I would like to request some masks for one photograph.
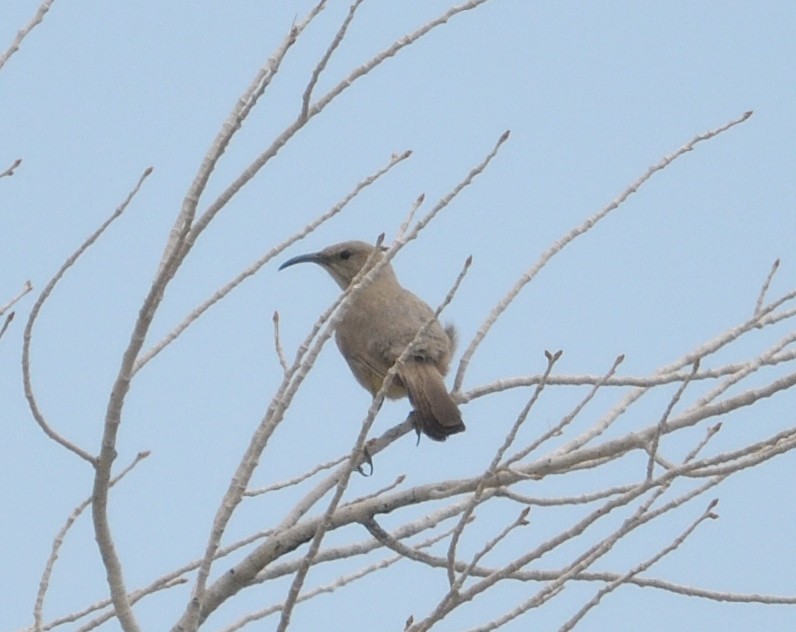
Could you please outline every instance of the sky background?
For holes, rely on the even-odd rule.
[[[119,467],[143,449],[153,453],[111,496],[111,515],[129,586],[136,587],[202,552],[216,505],[280,378],[272,343],[271,314],[280,311],[284,346],[290,358],[318,315],[337,295],[337,287],[320,269],[299,267],[276,273],[280,261],[346,239],[392,238],[416,197],[425,192],[428,208],[478,163],[507,128],[512,135],[491,165],[394,263],[401,282],[433,305],[443,298],[469,254],[475,263],[445,318],[457,323],[463,350],[494,304],[554,241],[612,200],[647,169],[697,135],[754,109],[751,119],[679,159],[598,226],[554,259],[516,301],[475,356],[464,388],[544,370],[543,350],[564,350],[557,373],[600,374],[623,352],[622,375],[646,375],[750,316],[771,263],[781,257],[773,295],[795,287],[796,5],[788,2],[540,2],[492,0],[477,10],[458,16],[357,82],[300,133],[232,201],[198,243],[169,289],[146,344],[147,349],[225,281],[336,202],[395,153],[411,149],[413,156],[353,202],[345,212],[279,257],[203,317],[139,375],[130,395],[119,441]],[[0,397],[4,438],[0,469],[0,631],[29,625],[38,581],[54,536],[73,507],[91,492],[91,468],[47,439],[33,421],[22,394],[19,361],[24,322],[37,295],[61,264],[124,198],[147,166],[155,169],[124,217],[77,263],[44,307],[33,337],[33,382],[44,412],[60,433],[95,453],[110,386],[180,203],[208,147],[234,102],[310,2],[142,2],[59,2],[0,72],[0,171],[22,157],[14,177],[0,179],[0,305],[30,280],[36,289],[16,306],[17,317],[0,342]],[[794,455],[787,455],[731,480],[717,491],[720,519],[705,525],[676,553],[655,566],[650,575],[720,590],[794,595],[796,560],[792,544]],[[352,379],[333,345],[327,345],[255,477],[258,486],[288,477],[349,450],[371,398]],[[409,484],[470,474],[486,465],[528,394],[522,390],[462,407],[469,431],[442,445],[405,438],[377,463],[376,477],[353,480],[351,494],[367,494],[406,472]],[[583,630],[792,629],[794,607],[720,604],[628,587],[613,594],[583,621]],[[226,187],[295,115],[307,77],[346,13],[349,3],[332,1],[288,55],[271,89],[222,159],[200,208]],[[362,629],[400,629],[408,613],[424,614],[446,586],[444,574],[424,573],[425,585],[400,564],[362,588],[321,598],[295,613],[295,630],[344,630],[348,612]],[[317,86],[322,95],[358,65],[451,5],[438,0],[366,1]],[[48,619],[104,597],[106,589],[88,515],[83,515],[64,545],[46,605]],[[714,448],[724,450],[792,425],[794,396],[786,393],[740,415]],[[622,571],[666,543],[704,509],[705,497],[597,566]],[[510,586],[438,626],[442,631],[463,630],[524,599],[529,588]],[[557,629],[596,588],[572,587],[552,606],[504,629]],[[135,608],[145,630],[167,629],[188,599],[186,589],[150,598]],[[289,495],[247,505],[231,526],[231,537],[247,534],[289,507]],[[552,426],[584,391],[559,387],[529,421],[529,437]],[[36,1],[12,0],[0,5],[0,51],[36,11]],[[281,599],[280,586],[251,590],[207,628],[218,629],[249,609]],[[714,363],[749,358],[786,331],[759,334],[723,353]],[[593,483],[583,473],[540,484],[540,494],[581,493]],[[623,420],[614,432],[628,432],[656,421],[664,396]],[[373,427],[377,434],[405,417],[408,404],[387,404]],[[618,390],[600,397],[580,422],[586,426],[623,397]],[[325,569],[310,573],[309,587],[330,580]],[[540,532],[558,526],[540,519]]]

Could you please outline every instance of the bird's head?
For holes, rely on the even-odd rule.
[[[342,289],[346,289],[357,274],[370,259],[370,267],[381,258],[381,249],[362,241],[346,241],[328,247],[318,252],[293,257],[280,266],[279,270],[299,263],[310,262],[318,264],[330,274]],[[383,268],[385,274],[391,274],[390,266],[388,265]]]

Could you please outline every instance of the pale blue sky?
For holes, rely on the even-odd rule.
[[[599,374],[624,352],[623,375],[645,375],[751,315],[761,283],[776,257],[783,260],[771,291],[780,294],[796,286],[796,261],[793,257],[796,148],[796,5],[789,2],[540,2],[492,0],[478,10],[459,16],[352,86],[293,140],[230,204],[196,247],[169,291],[151,334],[150,345],[239,270],[334,203],[393,153],[412,148],[414,155],[339,216],[278,260],[349,238],[372,240],[385,230],[389,239],[420,192],[433,204],[479,162],[506,128],[512,136],[487,171],[395,262],[401,281],[432,304],[441,301],[468,254],[475,264],[445,316],[456,323],[466,345],[493,305],[550,244],[614,198],[649,167],[699,134],[754,109],[748,122],[703,145],[655,177],[622,208],[552,261],[506,314],[475,358],[464,388],[543,369],[543,350],[565,350],[557,372]],[[22,157],[15,177],[0,179],[0,304],[30,279],[38,292],[69,254],[121,202],[146,166],[155,170],[128,212],[67,276],[43,310],[33,344],[33,384],[54,427],[94,452],[111,382],[169,230],[194,172],[230,107],[309,2],[58,2],[0,73],[0,171]],[[215,506],[279,378],[271,340],[271,314],[279,309],[289,355],[338,289],[321,271],[307,267],[278,273],[273,264],[233,293],[143,371],[131,394],[119,442],[120,466],[144,449],[154,453],[112,496],[111,515],[131,588],[202,552]],[[20,390],[20,336],[35,293],[17,304],[17,318],[0,343],[0,397],[4,430],[0,562],[0,631],[29,625],[37,583],[53,537],[74,505],[90,493],[91,470],[46,439],[32,420]],[[792,538],[792,454],[732,480],[718,490],[720,519],[703,526],[683,548],[649,574],[719,590],[793,594],[796,578]],[[307,462],[341,454],[350,447],[369,401],[329,344],[256,477],[261,485],[298,473]],[[789,630],[793,608],[717,604],[627,587],[611,596],[584,621],[582,630]],[[405,439],[378,463],[377,478],[354,480],[351,493],[369,493],[405,471],[411,482],[463,475],[485,465],[528,394],[519,392],[463,407],[469,431],[442,446]],[[287,58],[270,92],[225,155],[209,188],[209,201],[294,117],[309,72],[336,29],[349,3],[332,1]],[[295,615],[296,630],[345,630],[330,623],[354,609],[360,629],[399,629],[409,612],[423,613],[446,586],[445,576],[428,573],[428,588],[408,584],[399,565],[365,588],[321,599]],[[451,4],[441,0],[367,1],[317,87],[322,94],[360,63]],[[104,578],[87,516],[82,517],[64,547],[47,604],[48,619],[105,596]],[[785,394],[738,418],[716,450],[793,425],[793,396]],[[599,566],[620,571],[642,560],[646,537],[659,548],[702,510],[702,499],[679,517],[663,521]],[[438,626],[443,632],[462,629],[526,598],[529,589],[510,586]],[[504,629],[557,629],[596,588],[570,587],[557,605]],[[136,609],[146,630],[166,629],[181,609],[187,593],[178,591],[144,601]],[[11,0],[0,5],[0,51],[35,13],[36,0]],[[247,507],[233,524],[233,536],[247,533],[283,507],[277,499]],[[547,430],[581,392],[561,388],[529,423]],[[273,589],[254,589],[234,608],[220,612],[209,629],[221,628],[241,611],[281,599]],[[544,486],[545,493],[581,493],[589,478],[579,475]],[[376,422],[375,433],[404,418],[407,403],[390,403]],[[758,352],[784,328],[721,356],[723,362]],[[653,406],[622,422],[616,433],[651,424],[660,411]],[[621,398],[613,391],[598,399],[584,425]],[[362,597],[381,603],[376,614],[362,612]],[[310,574],[310,587],[328,580],[327,568]]]

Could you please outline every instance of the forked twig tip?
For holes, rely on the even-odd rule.
[[[563,350],[559,350],[555,352],[551,352],[547,350],[544,350],[545,356],[550,363],[556,362],[561,356],[563,354]]]

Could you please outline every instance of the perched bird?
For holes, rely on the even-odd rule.
[[[434,317],[434,312],[427,304],[399,284],[391,265],[387,263],[380,270],[374,280],[354,297],[336,328],[335,337],[339,349],[359,383],[373,395],[381,388],[386,374],[427,321],[433,320],[398,370],[386,393],[387,398],[396,399],[408,396],[414,410],[411,415],[415,428],[435,440],[444,441],[448,436],[465,430],[459,410],[446,389],[443,378],[447,371],[455,343],[455,330],[450,326],[444,329]],[[381,250],[362,241],[348,241],[330,246],[318,252],[295,257],[280,265],[280,270],[298,263],[311,262],[322,266],[344,291],[370,258],[370,268],[382,257]]]

